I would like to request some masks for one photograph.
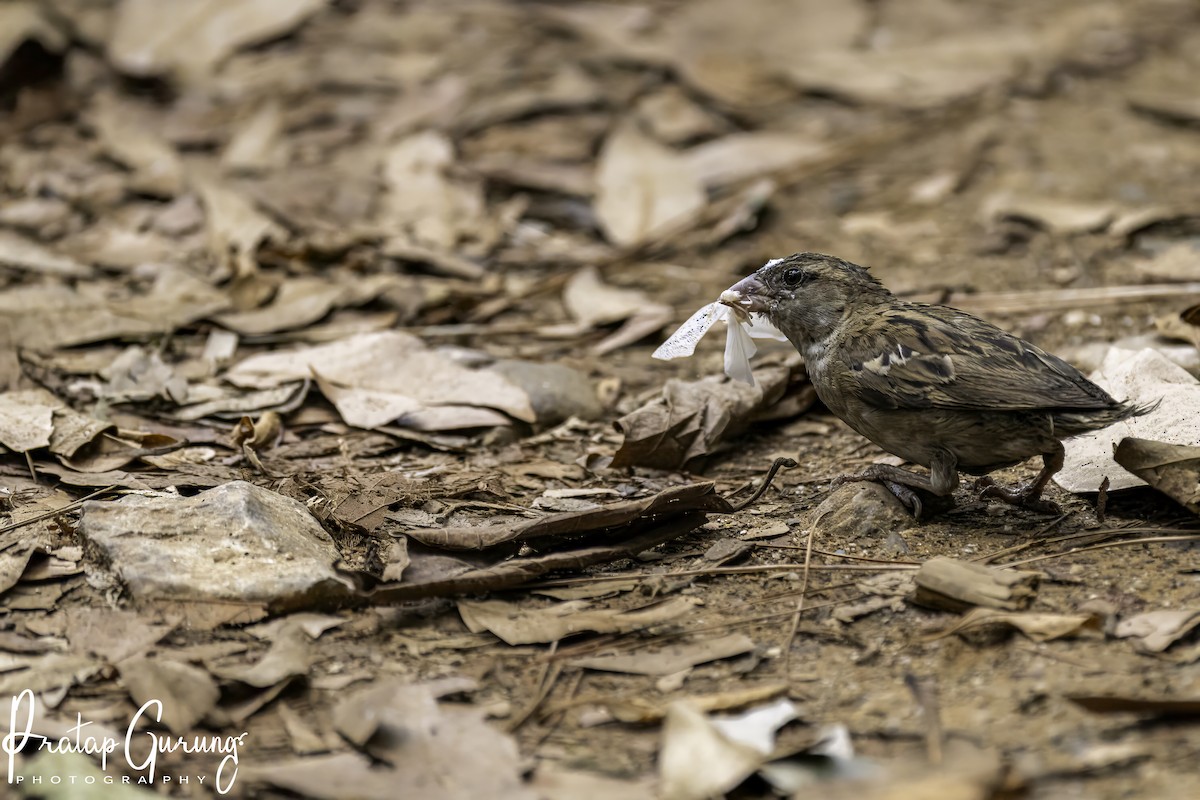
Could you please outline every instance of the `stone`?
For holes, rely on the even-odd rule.
[[[352,586],[332,569],[340,555],[331,537],[299,502],[244,481],[232,481],[191,497],[130,495],[116,501],[89,501],[84,506],[78,528],[93,556],[110,569],[133,598],[178,601],[262,603],[274,612],[295,610],[349,598]]]
[[[597,419],[603,416],[604,409],[591,383],[583,372],[560,364],[545,364],[516,360],[500,360],[493,365],[492,369],[523,390],[529,397],[539,426],[544,427],[558,424],[571,417],[586,419]]]
[[[883,543],[891,533],[910,527],[914,521],[911,514],[893,494],[880,484],[872,482],[857,482],[843,485],[830,494],[810,515],[808,523],[815,535],[823,539],[829,537],[835,540],[876,540],[871,543]]]

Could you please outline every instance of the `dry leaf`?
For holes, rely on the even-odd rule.
[[[219,670],[216,674],[223,679],[236,681],[255,688],[265,689],[307,674],[316,657],[312,647],[312,639],[297,621],[289,619],[275,631],[271,645],[265,654],[255,663]]]
[[[430,489],[425,482],[411,479],[393,471],[365,479],[364,484],[335,505],[332,511],[332,518],[342,525],[350,526],[371,533],[386,521],[389,507],[402,501],[407,505],[420,503],[429,496]]]
[[[658,140],[674,145],[680,145],[702,138],[709,138],[723,131],[727,127],[716,114],[693,101],[679,86],[667,85],[657,92],[642,97],[636,107],[637,117]]]
[[[459,600],[458,610],[469,630],[474,633],[488,630],[509,645],[553,642],[581,632],[620,633],[641,629],[676,619],[696,607],[700,601],[689,597],[675,597],[660,603],[632,610],[606,609],[590,609],[586,601],[571,601],[548,607],[530,608],[525,605],[498,600],[476,601]]]
[[[1111,204],[1091,204],[1065,200],[1059,200],[1042,196],[1018,197],[1002,194],[985,201],[984,215],[992,220],[1015,219],[1032,223],[1052,233],[1063,235],[1090,233],[1104,229],[1115,218],[1116,208]]]
[[[122,682],[135,704],[139,707],[151,699],[162,702],[162,723],[176,735],[185,736],[192,732],[196,725],[208,715],[216,705],[220,697],[220,690],[207,671],[188,664],[161,657],[157,658],[134,657],[121,662],[118,666]]]
[[[1042,642],[1079,635],[1087,631],[1099,631],[1100,621],[1092,614],[1062,614],[1031,612],[1008,612],[985,608],[974,608],[958,620],[943,630],[928,635],[927,639],[932,640],[967,631],[997,625],[1006,626],[1018,630],[1036,642]]]
[[[371,754],[370,758],[353,752],[284,761],[267,766],[257,765],[243,769],[248,780],[284,788],[307,796],[337,800],[349,796],[366,800],[390,800],[397,797],[419,797],[431,800],[472,800],[483,797],[499,800],[534,800],[534,795],[522,786],[516,742],[485,723],[481,710],[436,703],[434,686],[405,684],[393,679],[383,680],[344,699],[335,710],[335,720],[346,739]]]
[[[1025,31],[997,29],[982,33],[963,33],[914,46],[875,50],[846,49],[803,52],[778,66],[800,88],[845,98],[858,103],[917,109],[935,107],[976,94],[1014,78],[1024,60],[1037,52],[1038,42]]]
[[[1139,651],[1149,653],[1160,653],[1166,651],[1170,646],[1186,636],[1200,624],[1200,610],[1181,610],[1165,609],[1138,614],[1122,620],[1116,625],[1115,636],[1119,638],[1133,638],[1135,646]]]
[[[92,276],[93,268],[70,257],[56,253],[33,241],[10,231],[0,230],[0,265],[31,272],[67,278],[86,278]]]
[[[173,147],[160,137],[157,131],[143,120],[131,115],[127,100],[123,102],[111,94],[104,93],[95,98],[91,110],[90,119],[100,140],[101,146],[109,157],[132,171],[131,187],[140,192],[169,197],[179,194],[184,189],[184,174],[182,162]]]
[[[487,369],[472,369],[458,364],[430,349],[417,337],[397,331],[362,334],[325,345],[262,354],[243,360],[224,374],[225,380],[244,388],[268,388],[314,376],[348,424],[369,429],[393,423],[406,426],[406,415],[435,409],[439,406],[466,406],[501,411],[519,420],[533,422],[537,419],[527,394],[502,375]]]
[[[1155,320],[1155,325],[1160,335],[1167,338],[1190,343],[1200,349],[1200,303],[1189,307],[1177,314],[1173,313],[1167,314]]]
[[[210,249],[227,274],[244,280],[257,271],[256,257],[259,246],[269,239],[283,240],[284,230],[268,217],[256,209],[254,204],[244,196],[213,178],[198,171],[191,171],[189,181],[200,197],[206,213],[206,227]]]
[[[786,699],[731,719],[717,721],[706,717],[685,700],[674,703],[669,707],[663,730],[663,741],[659,758],[660,789],[663,800],[700,800],[721,795],[741,783],[770,758],[777,729],[798,716],[795,707]]]
[[[6,392],[0,395],[0,443],[16,452],[25,452],[43,447],[49,447],[52,430],[54,411],[64,405],[48,392],[41,388]]]
[[[317,276],[292,278],[283,283],[269,303],[258,308],[221,314],[213,318],[218,323],[243,335],[252,336],[306,327],[320,320],[336,307],[361,304],[371,301],[388,290],[412,288],[408,282],[388,274],[368,277],[350,284]]]
[[[65,610],[66,623],[64,632],[70,642],[73,651],[96,656],[114,664],[142,655],[175,629],[178,621],[174,619],[163,621],[151,616],[121,609],[72,607]]]
[[[476,183],[451,179],[447,173],[455,158],[452,142],[445,135],[431,130],[411,135],[392,146],[385,154],[382,167],[383,176],[389,190],[383,203],[378,222],[390,232],[405,231],[411,244],[428,247],[440,252],[453,252],[460,239],[477,237],[484,225],[485,209],[482,187]]]
[[[829,154],[829,145],[812,140],[799,133],[759,132],[734,134],[707,142],[692,148],[683,154],[688,166],[707,189],[717,189],[735,183],[819,161]]]
[[[548,79],[543,82],[524,81],[509,90],[479,97],[472,103],[465,105],[455,123],[457,129],[467,131],[488,127],[497,123],[550,111],[575,109],[595,104],[603,98],[601,87],[589,74],[568,61],[550,72]]]
[[[1128,100],[1131,109],[1164,122],[1185,127],[1191,127],[1200,124],[1200,103],[1195,96],[1187,92],[1174,92],[1159,91],[1155,92],[1142,92]]]
[[[728,5],[720,0],[696,0],[682,6],[662,33],[659,47],[674,64],[682,79],[724,105],[753,108],[768,108],[787,101],[792,93],[776,80],[781,69],[800,55],[828,49],[848,48],[866,33],[869,20],[866,9],[860,3],[827,3],[820,0],[768,0],[755,7],[755,13],[731,13]],[[780,24],[780,20],[798,20],[802,24]]]
[[[627,120],[618,125],[604,143],[597,162],[595,211],[609,240],[622,247],[630,247],[646,241],[671,228],[695,217],[703,210],[707,202],[703,184],[683,156],[656,142],[643,133],[634,121]]]
[[[618,288],[602,282],[598,270],[592,265],[576,271],[568,281],[563,291],[563,302],[568,312],[574,318],[581,331],[612,323],[623,321],[640,312],[652,303],[644,291],[637,289]]]
[[[669,675],[694,666],[751,652],[755,646],[753,640],[743,634],[731,634],[726,636],[686,643],[669,645],[654,649],[639,650],[633,653],[590,656],[572,659],[569,663],[573,666],[602,671],[655,676]]]
[[[637,465],[676,470],[710,455],[722,444],[748,428],[757,415],[764,413],[792,392],[801,393],[809,398],[795,407],[798,412],[816,401],[807,380],[785,366],[767,366],[758,368],[758,386],[750,386],[716,375],[692,382],[669,380],[664,387],[662,397],[619,419],[615,424],[625,437],[613,460],[613,467]]]
[[[265,171],[285,164],[288,157],[286,142],[282,137],[284,132],[284,115],[282,107],[277,100],[269,100],[256,110],[238,129],[222,154],[221,163],[227,171],[237,173],[253,173]]]
[[[186,378],[178,374],[172,366],[164,362],[158,350],[149,350],[135,346],[122,351],[100,374],[107,382],[100,390],[100,396],[113,403],[144,401],[160,398],[181,404],[188,401],[188,383]]]
[[[116,13],[107,47],[108,59],[120,70],[128,74],[144,78],[168,75],[191,81],[203,78],[225,59],[240,48],[277,38],[295,28],[326,4],[324,0],[180,0],[167,4],[152,0],[122,0]]]
[[[961,611],[974,606],[983,606],[1010,611],[1024,610],[1031,604],[1036,595],[1040,576],[1036,573],[989,567],[984,565],[943,557],[935,557],[923,563],[914,576],[916,587],[914,602],[923,605],[955,611]]]
[[[1200,447],[1165,443],[1135,438],[1126,438],[1121,440],[1114,452],[1115,461],[1159,491],[1175,500],[1196,514],[1200,514]]]
[[[401,583],[374,585],[374,575],[358,593],[372,604],[404,603],[415,599],[480,593],[518,586],[555,571],[584,569],[593,565],[630,557],[691,531],[704,523],[706,510],[726,513],[731,507],[714,492],[713,483],[703,483],[668,489],[649,499],[605,506],[588,511],[563,513],[544,518],[543,534],[555,530],[563,534],[552,548],[543,548],[543,555],[510,557],[511,550],[501,547],[485,561],[472,554],[457,556],[444,551],[409,552],[410,561]],[[483,539],[502,539],[513,533],[502,524],[483,530]],[[420,540],[438,532],[430,529],[409,528],[408,537]],[[470,532],[453,538],[469,547]]]
[[[9,2],[0,7],[0,65],[4,65],[12,54],[24,41],[36,41],[49,52],[61,52],[68,45],[68,36],[45,14],[45,9],[35,2]]]
[[[774,699],[787,693],[788,685],[780,683],[763,683],[709,694],[687,695],[686,701],[689,706],[701,712],[733,711]],[[660,722],[666,717],[674,700],[659,701],[648,698],[625,694],[614,697],[606,697],[598,700],[618,721],[644,725]]]
[[[567,283],[563,292],[563,303],[575,322],[571,324],[545,327],[541,330],[542,335],[574,337],[597,327],[617,322],[624,323],[619,329],[591,348],[594,354],[602,355],[637,341],[661,329],[672,317],[672,307],[651,301],[642,290],[619,288],[601,282],[598,270],[590,265],[577,271]]]
[[[57,285],[30,285],[6,289],[0,296],[0,321],[8,324],[14,341],[24,347],[48,349],[102,341],[125,336],[165,334],[227,308],[230,302],[224,293],[182,269],[163,268],[155,276],[153,285],[146,291],[116,290],[107,282],[78,283],[73,288]]]

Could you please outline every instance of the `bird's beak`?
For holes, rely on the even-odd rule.
[[[768,304],[765,294],[765,287],[756,275],[750,275],[722,293],[719,299],[721,303],[737,308],[745,312],[767,312]]]

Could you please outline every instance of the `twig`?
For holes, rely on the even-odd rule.
[[[1041,545],[1055,544],[1076,539],[1083,539],[1092,538],[1098,540],[1133,532],[1176,530],[1172,529],[1145,528],[1131,526],[1123,528],[1114,528],[1102,530],[1090,530],[1066,534],[1046,539],[1028,541],[979,556],[970,560],[982,563],[989,563],[999,558],[1010,555]],[[1050,525],[1058,522],[1057,517]]]
[[[753,574],[763,572],[783,572],[803,570],[803,565],[787,564],[772,564],[735,567],[716,567],[637,575],[624,574],[591,576],[523,584],[520,588],[524,589],[543,588],[558,588],[643,578],[662,578],[741,574]],[[911,571],[919,568],[919,564],[897,563],[856,565],[858,564],[811,565],[812,571],[861,571],[865,572],[884,571]]]
[[[788,635],[784,643],[783,673],[785,681],[789,680],[792,646],[797,633],[807,594],[810,574],[813,538],[815,528],[810,527],[807,538],[800,593],[792,618]]]
[[[793,611],[782,611],[748,617],[743,617],[703,626],[685,629],[657,636],[650,640],[634,637],[655,626],[649,625],[630,630],[601,639],[585,641],[561,650],[553,656],[553,660],[564,660],[607,650],[615,652],[632,652],[647,647],[659,645],[680,638],[772,621],[788,616]],[[808,606],[807,610],[811,611],[856,602],[869,596],[864,592],[844,599]],[[548,654],[537,657],[539,659],[551,659]]]
[[[922,711],[926,728],[926,743],[928,758],[931,765],[938,766],[943,762],[943,729],[941,724],[939,695],[936,679],[932,677],[920,678],[910,673],[905,675],[905,682]]]
[[[1016,644],[1015,649],[1019,651],[1023,651],[1046,659],[1070,665],[1084,670],[1088,672],[1110,674],[1121,674],[1128,675],[1132,674],[1128,670],[1114,669],[1107,663],[1101,665],[1095,662],[1090,663],[1068,657],[1054,652],[1041,650],[1034,646]]]
[[[31,479],[35,485],[40,485],[32,457],[31,452],[26,450],[24,454]]]
[[[1115,547],[1142,544],[1192,541],[1200,541],[1200,534],[1188,534],[1190,535],[1144,537],[1144,538],[1101,543],[1084,547],[1074,548],[1058,553],[1042,555],[998,565],[1003,568],[1008,568],[1065,556]]]
[[[562,671],[564,665],[549,658],[544,663],[537,682],[538,690],[528,706],[515,716],[507,725],[507,732],[514,732],[530,719],[537,709],[549,694]],[[558,647],[558,640],[554,640],[549,649],[548,656],[553,656]]]
[[[772,593],[743,602],[741,605],[746,606],[754,606],[794,596],[801,590],[795,589]],[[809,596],[813,596],[842,588],[854,587],[856,582],[845,582],[843,583],[838,583],[823,587],[811,589],[806,592]]]
[[[1200,282],[1147,284],[1087,288],[1065,289],[1050,291],[1024,291],[970,295],[951,295],[947,304],[973,312],[996,313],[1045,311],[1115,305],[1127,302],[1176,297],[1180,295],[1200,294]]]
[[[87,501],[118,488],[116,483],[99,490],[59,508],[44,513],[0,528],[0,534],[6,533],[13,530],[48,519],[56,517],[62,514],[73,510]]]
[[[1105,523],[1108,498],[1108,493],[1111,483],[1109,477],[1105,475],[1099,487],[1097,501],[1095,511],[1097,522],[1101,524]]]
[[[813,549],[813,553],[833,558],[839,558],[870,563],[912,565],[920,566],[921,562],[887,559],[879,559]],[[806,546],[768,543],[753,543],[755,547],[790,550],[806,550]]]
[[[575,703],[579,689],[585,676],[585,670],[578,670],[566,691],[564,700],[547,709],[539,715],[539,721],[546,725],[545,731],[538,739],[537,744],[530,749],[535,750],[549,738],[562,722],[570,705]]]
[[[757,501],[766,491],[770,486],[776,475],[780,469],[790,469],[798,466],[796,461],[786,457],[776,458],[771,466],[762,484],[749,498],[733,507],[732,511],[736,513],[744,509]]]

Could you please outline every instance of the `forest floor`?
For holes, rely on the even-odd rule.
[[[688,360],[654,361],[652,350],[695,311],[770,258],[816,250],[863,264],[898,295],[964,308],[1146,396],[1171,396],[1134,436],[1196,444],[1200,274],[1200,12],[1183,0],[958,3],[951,0],[714,0],[589,3],[254,0],[174,4],[49,0],[0,6],[0,525],[0,699],[11,694],[34,737],[108,737],[117,749],[104,761],[34,746],[10,758],[10,787],[22,796],[70,797],[89,778],[109,793],[209,796],[221,782],[237,796],[481,798],[732,797],[1200,798],[1200,529],[1193,511],[1147,486],[1100,492],[1099,477],[1127,479],[1104,438],[1049,496],[1063,511],[1050,518],[957,492],[957,508],[918,524],[867,484],[832,487],[833,478],[889,457],[822,408],[788,345],[762,343],[754,389],[723,379],[719,329]],[[939,556],[979,566],[978,581],[1018,581],[1025,595],[950,611],[914,601],[914,586]],[[729,513],[783,456],[798,461],[747,509]],[[177,736],[238,752],[143,754]],[[1030,480],[1033,462],[993,475],[1002,484]],[[163,704],[161,725],[134,715],[151,700]]]

